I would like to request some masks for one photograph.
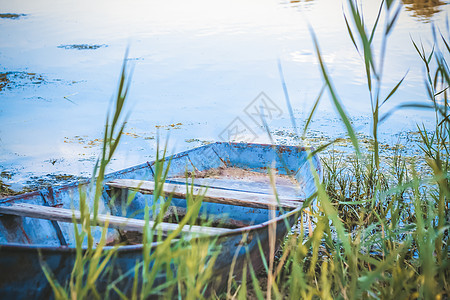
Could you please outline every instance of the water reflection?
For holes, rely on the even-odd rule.
[[[411,12],[413,17],[421,21],[426,23],[430,22],[433,15],[442,11],[442,6],[446,5],[449,3],[438,0],[402,0],[404,4],[407,11]]]

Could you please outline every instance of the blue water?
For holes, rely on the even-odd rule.
[[[129,57],[134,69],[127,106],[130,116],[123,141],[111,166],[112,171],[154,159],[157,129],[164,138],[170,133],[170,152],[177,152],[209,142],[229,139],[270,143],[268,136],[251,115],[263,102],[270,113],[266,119],[276,142],[292,144],[300,143],[291,133],[299,130],[292,127],[280,79],[277,61],[281,62],[297,126],[301,128],[322,86],[322,80],[308,25],[312,27],[318,38],[323,57],[341,99],[359,132],[370,135],[370,105],[362,60],[349,38],[343,16],[347,6],[345,1],[327,0],[293,1],[218,1],[214,0],[126,1],[94,1],[0,0],[0,13],[26,14],[15,19],[0,17],[0,73],[15,72],[8,75],[11,82],[0,91],[0,170],[13,176],[4,179],[18,189],[33,177],[49,174],[65,174],[89,176],[99,152],[106,112],[115,91],[125,50],[129,47]],[[444,31],[449,5],[434,7],[435,12],[414,10],[421,1],[404,6],[389,41],[384,74],[384,95],[408,72],[404,83],[383,109],[383,113],[403,102],[424,102],[427,98],[424,86],[424,68],[410,40],[422,41],[429,50],[432,43],[431,26],[432,22]],[[397,142],[399,132],[415,129],[416,122],[433,125],[433,114],[425,111],[404,110],[395,114],[380,128],[380,134],[386,143]],[[326,138],[344,135],[344,130],[331,103],[325,93],[310,131]],[[362,7],[368,23],[373,23],[379,1],[366,1]],[[379,55],[379,37],[375,36],[375,55]],[[264,98],[254,99],[262,92]]]

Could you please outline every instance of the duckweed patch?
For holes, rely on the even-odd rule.
[[[3,198],[10,196],[14,196],[15,195],[20,194],[20,192],[15,192],[17,191],[12,190],[8,184],[4,183],[2,179],[0,179],[0,199]]]
[[[26,16],[26,14],[7,13],[1,13],[0,15],[0,19],[18,19],[24,16]]]
[[[155,125],[156,128],[159,129],[171,130],[172,129],[181,129],[182,123],[178,122],[179,123],[175,123],[167,125]]]
[[[56,46],[59,48],[69,50],[96,50],[100,48],[104,48],[109,46],[105,44],[64,44],[62,45]]]
[[[190,138],[192,139],[186,139],[185,142],[190,143],[196,142],[200,142],[200,140],[195,138]]]
[[[48,175],[38,177],[36,176],[31,177],[26,183],[26,188],[24,188],[22,192],[27,192],[37,190],[51,186],[67,184],[79,181],[86,178],[81,176],[77,176],[68,174],[46,174]]]
[[[90,138],[86,135],[80,136],[81,135],[77,135],[73,137],[64,137],[64,143],[73,144],[78,144],[83,146],[83,148],[93,148],[99,146],[103,143],[103,139],[101,138],[89,139]],[[151,135],[149,135],[145,133],[141,134],[135,132],[129,131],[124,131],[120,134],[123,136],[127,136],[136,139],[141,138],[145,140],[151,140],[155,139],[155,137]]]
[[[29,88],[51,83],[60,83],[64,81],[61,79],[50,79],[42,74],[32,72],[14,71],[10,71],[6,72],[0,73],[0,91],[12,90],[20,88]],[[36,96],[32,99],[45,100],[44,98]]]

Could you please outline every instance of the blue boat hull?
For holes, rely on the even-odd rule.
[[[0,221],[0,296],[7,298],[39,299],[52,297],[53,292],[42,270],[42,263],[49,267],[58,282],[64,286],[68,281],[73,268],[75,253],[74,229],[72,224],[31,218],[2,215]],[[274,167],[280,173],[294,176],[303,183],[305,199],[315,193],[314,175],[311,170],[315,170],[317,177],[321,179],[322,171],[319,159],[315,156],[307,160],[308,150],[300,147],[250,144],[216,143],[177,154],[172,157],[169,177],[177,176],[189,170],[201,171],[225,166],[266,173],[268,167]],[[263,267],[259,244],[261,242],[264,258],[269,256],[269,228],[276,228],[276,249],[280,246],[284,238],[298,220],[300,207],[288,212],[278,210],[274,219],[270,218],[269,210],[205,202],[199,211],[209,216],[226,216],[249,225],[214,237],[220,250],[213,267],[214,279],[213,288],[221,288],[227,280],[231,263],[235,259],[237,265],[232,275],[239,276],[249,256],[254,270]],[[139,244],[121,246],[115,250],[114,258],[111,262],[111,273],[106,273],[98,280],[97,285],[100,291],[104,291],[110,282],[124,274],[117,283],[117,287],[126,294],[131,292],[136,262],[142,260],[143,246]],[[27,203],[70,208],[79,206],[80,191],[87,191],[88,181],[51,188],[0,200],[0,205],[4,203]],[[105,181],[119,178],[153,180],[154,162],[150,162],[107,175]],[[146,201],[153,202],[152,195],[136,194],[124,216],[143,217],[135,213],[143,208]],[[180,207],[186,207],[186,201],[182,199],[173,199],[171,204]],[[108,210],[109,195],[106,191],[103,195],[105,205],[104,210]],[[93,228],[93,236],[98,239],[101,234],[101,228]],[[160,273],[157,281],[164,282],[166,278],[164,273]],[[152,243],[151,251],[155,251],[158,243]],[[115,229],[108,229],[111,236],[116,234]],[[104,252],[111,251],[114,247],[105,247]],[[112,290],[109,296],[118,297]],[[200,237],[206,240],[212,237]],[[2,270],[12,270],[7,273]],[[245,235],[246,241],[242,242]]]

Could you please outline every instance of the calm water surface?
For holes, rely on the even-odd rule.
[[[125,136],[111,168],[115,170],[150,160],[154,157],[157,131],[164,137],[170,134],[170,153],[199,146],[203,143],[230,139],[268,143],[268,136],[251,117],[263,100],[268,106],[267,120],[277,143],[297,144],[283,92],[277,62],[281,62],[297,125],[300,129],[323,85],[308,26],[313,28],[319,41],[322,53],[340,97],[359,132],[370,134],[370,105],[362,61],[348,37],[343,15],[347,3],[334,0],[285,1],[267,0],[227,1],[205,0],[183,1],[178,0],[160,1],[137,0],[133,1],[90,1],[0,0],[0,12],[19,15],[2,15],[0,23],[0,169],[5,180],[18,189],[30,179],[48,174],[90,175],[98,153],[106,112],[115,91],[125,49],[129,46],[129,57],[134,69],[127,110],[131,112]],[[422,5],[426,1],[404,0],[404,7],[395,28],[388,41],[388,52],[384,74],[385,94],[408,72],[405,82],[383,109],[384,113],[401,102],[426,101],[423,67],[411,43],[411,37],[429,48],[432,42],[431,27],[432,22],[444,31],[449,8],[446,1],[434,1],[431,7]],[[433,114],[423,111],[404,110],[397,113],[380,128],[385,143],[396,143],[400,132],[414,130],[417,122],[430,126],[433,122]],[[310,134],[327,138],[341,136],[344,131],[328,97],[324,94]],[[364,1],[363,7],[368,23],[374,22],[379,1]],[[379,40],[375,37],[375,55],[379,54]]]

